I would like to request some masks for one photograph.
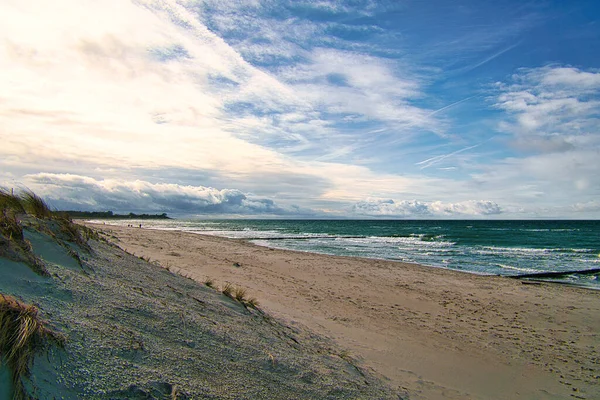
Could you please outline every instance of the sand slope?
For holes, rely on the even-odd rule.
[[[42,399],[121,399],[205,398],[224,399],[340,399],[357,398],[398,399],[397,395],[371,374],[359,366],[335,344],[305,329],[286,325],[259,310],[248,308],[215,290],[135,257],[108,243],[90,241],[91,251],[87,252],[72,244],[62,247],[49,235],[31,227],[25,230],[35,252],[46,261],[50,277],[37,276],[24,264],[0,258],[0,292],[36,305],[51,327],[67,336],[65,349],[52,348],[50,352],[35,359],[30,389],[32,396]],[[1,385],[7,389],[6,371],[0,371]],[[81,266],[69,251],[73,248],[82,259]]]
[[[299,326],[304,325],[331,338],[385,377],[411,399],[531,399],[600,398],[600,292],[550,284],[531,285],[507,278],[478,276],[408,264],[301,253],[263,248],[241,241],[177,232],[97,225],[122,247],[139,256],[143,255],[203,281],[208,276],[220,282],[230,282],[247,287],[269,312]]]

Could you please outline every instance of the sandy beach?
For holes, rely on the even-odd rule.
[[[331,256],[264,248],[243,241],[174,231],[164,231],[97,224],[86,224],[106,232],[123,249],[138,256],[142,256],[201,282],[211,277],[219,286],[227,282],[247,288],[250,295],[256,297],[265,311],[294,325],[304,326],[333,339],[366,367],[372,369],[410,399],[553,399],[576,398],[591,399],[600,397],[600,292],[561,285],[524,283],[510,278],[480,276],[423,266],[375,260]]]

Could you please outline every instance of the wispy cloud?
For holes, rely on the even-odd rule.
[[[479,147],[483,143],[479,143],[474,145],[463,148],[447,154],[437,156],[421,161],[415,164],[420,166],[420,169],[424,169],[429,167],[442,161],[448,158],[466,151]]]
[[[584,71],[570,67],[557,67],[550,66],[536,69],[524,69],[513,76],[513,82],[508,84],[499,83],[496,88],[500,91],[495,106],[504,111],[512,118],[501,125],[501,129],[512,134],[514,138],[512,142],[516,148],[528,151],[546,152],[567,151],[577,148],[584,149],[600,143],[600,102],[597,97],[600,92],[600,72]]]

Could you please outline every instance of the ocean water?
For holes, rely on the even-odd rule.
[[[178,230],[248,240],[258,245],[276,248],[328,254],[409,262],[479,274],[502,275],[515,275],[557,271],[573,271],[600,268],[600,221],[566,221],[558,220],[538,221],[408,220],[195,220],[176,219],[138,221],[146,227],[161,229]],[[571,274],[558,278],[546,279],[600,289],[600,274]],[[131,220],[117,223],[129,224]]]

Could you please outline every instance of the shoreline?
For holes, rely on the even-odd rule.
[[[243,239],[231,239],[182,231],[143,229],[111,225],[84,223],[114,236],[121,247],[138,256],[143,256],[202,282],[207,276],[221,284],[227,282],[246,287],[251,295],[257,297],[266,311],[293,324],[299,324],[333,339],[364,364],[386,378],[391,386],[405,391],[411,399],[462,398],[478,399],[599,397],[598,378],[600,371],[597,363],[600,326],[600,293],[568,285],[522,284],[520,280],[392,261],[328,255],[271,248],[253,244]]]
[[[466,268],[461,265],[452,267],[442,262],[435,263],[435,260],[429,260],[432,264],[426,260],[414,260],[406,261],[399,258],[352,254],[348,255],[338,252],[324,250],[320,251],[316,248],[310,249],[305,249],[290,247],[279,247],[272,243],[266,244],[258,243],[263,241],[296,240],[308,240],[319,238],[365,239],[373,236],[351,235],[332,236],[328,234],[321,236],[304,236],[294,237],[284,236],[280,237],[260,236],[260,230],[257,237],[226,236],[222,234],[210,234],[211,230],[184,230],[178,227],[174,228],[149,225],[143,227],[147,229],[182,232],[214,237],[218,237],[230,240],[242,241],[262,247],[296,252],[338,257],[348,257],[354,259],[361,259],[412,264],[432,268],[452,271],[481,276],[498,276],[517,279],[523,281],[527,280],[533,284],[539,282],[595,290],[600,290],[600,268],[586,267],[582,265],[569,270],[543,269],[539,270],[527,268],[525,269],[509,267],[489,261],[488,266],[499,265],[504,268],[510,268],[513,272],[491,271],[484,271]],[[88,222],[92,224],[107,224],[113,226],[125,226],[121,224],[114,224],[110,221],[106,222],[98,219],[90,220],[79,220],[83,223]],[[596,275],[595,282],[582,278],[588,275]],[[568,279],[571,274],[577,278]],[[137,224],[130,227],[138,227]],[[535,260],[527,260],[533,263]],[[388,236],[392,238],[396,236]]]

